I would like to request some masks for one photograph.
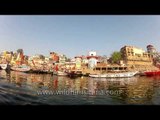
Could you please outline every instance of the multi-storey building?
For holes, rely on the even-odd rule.
[[[147,48],[148,53],[153,54],[157,52],[153,45],[148,45]]]
[[[98,56],[96,54],[96,52],[92,51],[90,51],[88,57],[87,55],[88,63],[88,68],[91,69],[95,69],[93,68],[97,66]]]
[[[50,52],[50,58],[53,59],[54,62],[59,62],[59,55],[58,54],[54,52]]]
[[[82,63],[82,56],[77,56],[75,57],[76,65],[76,69],[81,69]]]
[[[159,68],[160,62],[160,54],[153,45],[148,45],[147,48],[148,53],[151,55],[152,55],[154,63],[157,67],[157,64]]]
[[[132,46],[125,46],[121,48],[120,51],[122,53],[122,57],[125,64],[130,65],[151,65],[153,64],[153,60],[151,55],[147,52],[146,52],[142,49]]]
[[[13,54],[12,50],[11,52],[5,51],[3,51],[0,56],[0,62],[5,63],[8,61],[9,63],[11,61]]]
[[[59,57],[59,63],[65,63],[67,59],[65,55],[63,54],[58,55]]]

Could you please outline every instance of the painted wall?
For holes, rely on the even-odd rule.
[[[93,69],[96,65],[97,67],[97,59],[95,58],[90,58],[88,61],[88,68],[91,69]]]

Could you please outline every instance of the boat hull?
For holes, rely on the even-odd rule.
[[[124,73],[112,73],[102,74],[98,74],[100,75],[96,74],[92,75],[92,74],[88,76],[95,78],[123,78],[132,77],[136,75],[138,73],[136,72],[126,72]]]
[[[83,75],[81,71],[72,71],[67,73],[68,77],[73,78],[84,76]]]
[[[60,71],[54,71],[53,73],[54,75],[63,76],[67,76],[67,73]]]
[[[6,70],[7,68],[7,64],[0,64],[1,69]]]
[[[20,66],[16,67],[11,67],[11,70],[21,72],[28,72],[32,69],[29,67],[28,66],[24,68]]]
[[[147,76],[151,76],[160,75],[160,71],[147,71],[149,72],[145,72],[143,73]]]

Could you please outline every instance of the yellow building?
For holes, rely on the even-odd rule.
[[[2,63],[6,63],[7,61],[10,62],[12,58],[12,52],[4,51],[1,53],[1,57],[0,60],[1,58],[0,62]]]
[[[78,56],[76,56],[75,59],[76,65],[76,69],[81,69],[82,61],[82,57]]]
[[[121,48],[120,51],[122,53],[122,57],[124,61],[125,64],[130,65],[152,65],[153,63],[152,57],[149,53],[144,51],[143,49],[132,46],[125,46]]]

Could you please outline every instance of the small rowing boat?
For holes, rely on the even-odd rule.
[[[53,73],[54,75],[63,76],[67,76],[67,73],[62,71],[54,71]]]
[[[24,72],[28,72],[32,69],[28,66],[24,65],[17,65],[19,66],[15,66],[11,67],[11,70],[15,71]]]
[[[81,77],[83,75],[81,70],[72,70],[69,72],[67,72],[68,77],[72,78]]]

